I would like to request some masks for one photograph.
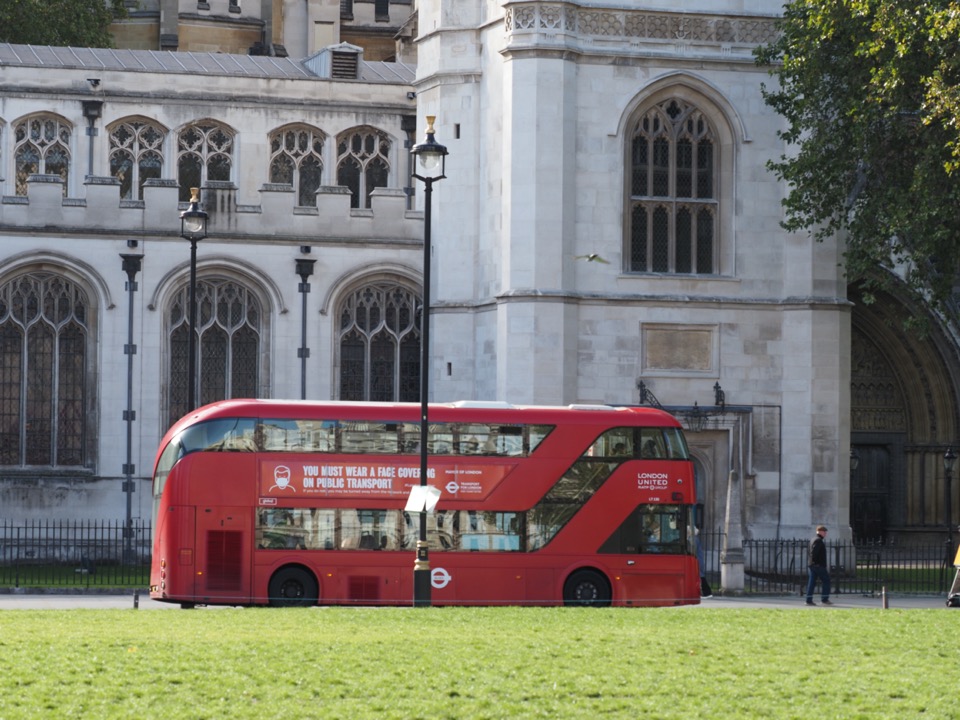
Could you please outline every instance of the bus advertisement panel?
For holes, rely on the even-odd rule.
[[[426,516],[433,604],[574,604],[644,606],[698,603],[700,586],[693,531],[694,473],[679,423],[665,412],[645,407],[537,407],[465,402],[430,406],[427,483],[440,491],[437,507]],[[180,604],[295,605],[332,604],[410,604],[413,598],[413,569],[420,515],[403,510],[412,488],[420,485],[419,404],[230,400],[203,407],[172,426],[163,440],[156,460],[153,487],[157,516],[151,577],[151,597]]]
[[[399,460],[392,462],[359,462],[355,459],[344,462],[333,462],[294,464],[285,459],[261,458],[259,471],[261,504],[271,504],[264,501],[284,496],[290,499],[308,497],[321,498],[360,498],[375,495],[379,497],[408,497],[412,486],[419,485],[420,468],[418,459],[409,464]],[[438,462],[435,467],[428,468],[428,483],[442,488],[453,497],[483,501],[516,465],[495,465],[464,462]]]

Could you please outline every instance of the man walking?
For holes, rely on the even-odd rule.
[[[827,550],[824,542],[827,531],[826,526],[821,525],[816,528],[816,535],[811,541],[809,547],[808,580],[806,598],[806,605],[814,606],[813,596],[817,580],[821,582],[821,593],[822,603],[826,605],[832,604],[829,599],[830,591],[830,577],[827,562]]]

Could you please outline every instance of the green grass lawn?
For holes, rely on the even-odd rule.
[[[955,718],[960,712],[955,684],[960,658],[960,612],[949,610],[796,610],[508,608],[142,610],[0,611],[0,718],[350,718],[750,718]]]

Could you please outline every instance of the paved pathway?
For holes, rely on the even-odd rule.
[[[823,612],[835,609],[883,609],[883,598],[858,595],[837,595],[831,597],[832,606],[821,606],[819,597],[815,597],[816,607],[810,607],[805,604],[805,597],[798,595],[790,596],[754,596],[733,598],[719,597],[704,599],[698,608],[720,607],[725,608],[751,608],[758,607],[782,609],[792,609]],[[886,604],[889,609],[932,609],[939,608],[946,609],[945,596],[913,595],[898,595],[888,594]]]
[[[5,594],[0,593],[0,609],[134,609],[135,601],[139,609],[147,610],[166,609],[179,609],[179,605],[152,601],[145,592],[137,596],[133,594],[48,594],[36,595],[15,593]],[[830,607],[823,606],[807,607],[802,596],[780,596],[716,597],[703,600],[700,605],[680,608],[695,611],[717,608],[767,608],[805,610],[812,612],[826,612],[845,609],[883,609],[882,598],[856,595],[839,595],[832,598],[834,605]],[[945,596],[887,595],[888,609],[934,609],[955,610],[946,608]]]

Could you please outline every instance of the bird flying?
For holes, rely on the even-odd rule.
[[[597,262],[605,264],[609,264],[609,261],[605,259],[596,253],[590,253],[590,254],[575,256],[575,259],[581,260],[585,260],[588,262]]]

